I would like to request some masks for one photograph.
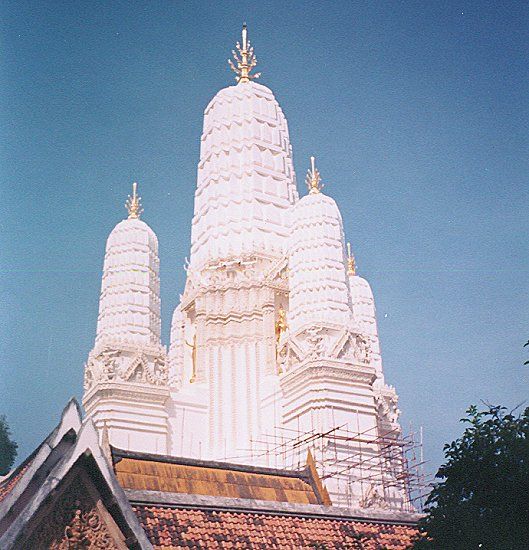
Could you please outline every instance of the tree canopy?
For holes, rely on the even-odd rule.
[[[492,406],[480,411],[473,405],[467,412],[467,417],[461,420],[466,424],[466,429],[460,438],[444,447],[445,461],[436,475],[440,482],[435,483],[426,503],[426,517],[418,524],[424,536],[415,543],[414,549],[451,550],[470,550],[474,549],[493,550],[528,549],[529,542],[529,408],[519,415],[507,411],[505,407]]]
[[[18,446],[16,442],[12,441],[11,436],[11,432],[4,415],[0,415],[0,475],[6,475],[10,470],[13,465],[17,455],[17,450]]]

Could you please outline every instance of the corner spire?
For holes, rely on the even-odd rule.
[[[133,192],[132,196],[129,195],[127,200],[125,206],[128,212],[128,219],[139,219],[141,214],[143,213],[143,209],[141,206],[141,198],[137,194],[137,184],[135,181],[133,184]]]
[[[315,166],[315,157],[311,155],[311,169],[307,170],[306,183],[309,190],[309,194],[316,194],[320,192],[324,187],[322,183],[321,184],[321,179],[320,174],[318,170]]]
[[[351,246],[349,242],[347,244],[347,272],[348,276],[355,276],[356,274],[356,265],[354,256],[351,251]]]
[[[251,72],[256,65],[257,61],[254,50],[247,37],[247,27],[245,22],[242,28],[242,46],[238,41],[236,44],[236,51],[232,49],[232,53],[235,63],[231,59],[227,60],[231,68],[236,74],[237,83],[246,83],[253,79],[259,78],[261,73],[251,74]]]

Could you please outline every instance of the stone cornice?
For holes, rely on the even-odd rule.
[[[372,384],[376,378],[376,371],[371,367],[363,365],[353,365],[355,364],[344,365],[343,361],[339,361],[330,359],[317,359],[310,360],[290,370],[283,375],[281,379],[284,384],[294,383],[297,378],[301,378],[307,381],[310,379],[315,379],[323,377],[327,379],[332,378],[339,381],[356,381],[368,384]]]
[[[129,400],[132,398],[136,402],[152,403],[157,402],[162,405],[165,404],[170,395],[170,391],[168,387],[157,386],[127,382],[104,382],[95,384],[90,389],[83,397],[83,406],[97,397],[100,398],[124,399]]]

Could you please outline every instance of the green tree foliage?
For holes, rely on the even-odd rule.
[[[494,550],[529,549],[529,407],[519,416],[506,412],[505,407],[491,406],[482,412],[472,405],[467,412],[467,418],[461,419],[467,426],[460,438],[444,447],[446,461],[435,476],[442,481],[435,484],[426,504],[426,516],[419,525],[424,537],[415,543],[414,549],[455,550]]]
[[[11,433],[5,417],[3,414],[0,418],[0,475],[6,475],[10,470],[13,465],[17,455],[17,450],[18,446],[17,443],[11,440]]]

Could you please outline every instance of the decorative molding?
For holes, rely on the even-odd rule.
[[[80,469],[75,474],[71,474],[71,482],[65,484],[55,496],[53,502],[47,505],[43,510],[33,521],[36,526],[31,532],[31,525],[27,530],[30,534],[16,543],[18,548],[28,548],[58,550],[85,550],[107,549],[126,550],[125,538],[115,522],[104,506],[92,484]]]
[[[366,509],[374,508],[380,510],[388,510],[390,507],[389,503],[385,500],[376,484],[371,484],[371,486],[364,498],[359,501],[360,507]]]
[[[96,383],[117,382],[128,382],[136,384],[146,384],[156,386],[168,386],[168,370],[166,356],[148,356],[140,351],[129,357],[120,350],[106,348],[97,355],[91,354],[85,367],[84,388],[86,394]]]
[[[377,407],[377,414],[378,412],[380,422],[387,422],[392,426],[398,425],[398,420],[400,415],[400,411],[398,408],[398,397],[394,388],[385,384],[383,387],[375,389],[375,400]]]

